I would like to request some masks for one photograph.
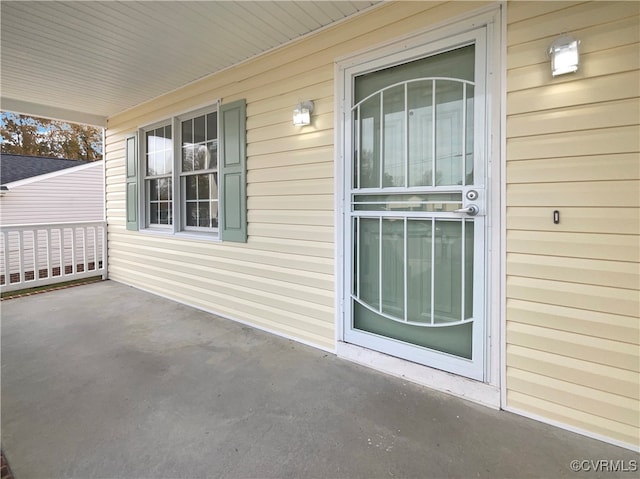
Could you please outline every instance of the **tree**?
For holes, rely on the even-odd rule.
[[[90,161],[102,160],[102,133],[101,129],[90,126],[51,120],[5,112],[1,112],[0,117],[0,152],[37,156],[45,156]]]

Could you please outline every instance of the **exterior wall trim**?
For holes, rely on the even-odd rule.
[[[172,127],[175,127],[174,121],[191,114],[195,115],[205,110],[210,109],[214,104],[218,110],[223,99],[221,98],[215,98],[210,101],[198,103],[192,107],[190,106],[173,110],[165,116],[156,115],[155,119],[140,124],[136,126],[137,131],[144,130],[148,130],[166,124],[167,121],[171,122]]]
[[[585,429],[575,427],[559,421],[557,421],[516,408],[503,405],[501,409],[527,418],[559,428],[568,431],[606,443],[617,446],[640,453],[640,446],[638,446],[614,439],[608,436],[601,435]]]
[[[506,369],[506,321],[507,317],[506,300],[506,266],[507,250],[506,233],[507,229],[506,216],[506,185],[507,181],[506,170],[506,125],[507,85],[507,1],[501,1],[502,11],[500,26],[501,31],[500,36],[501,63],[500,68],[500,164],[500,196],[503,200],[500,206],[500,283],[499,287],[500,297],[500,329],[500,348],[499,352],[500,376],[500,398],[501,408],[505,409],[507,402]]]
[[[31,102],[4,97],[1,97],[3,110],[27,115],[84,124],[102,128],[106,128],[108,122],[107,117],[86,112],[76,111],[68,109],[50,106],[39,103]]]
[[[108,259],[109,253],[108,245],[107,208],[107,170],[106,153],[107,137],[106,132],[107,128],[103,127],[101,133],[103,149],[102,172],[102,199],[103,203],[102,220],[105,226],[104,254],[103,269],[103,279],[108,281],[109,277]]]

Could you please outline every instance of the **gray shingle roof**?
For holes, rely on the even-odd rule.
[[[44,157],[13,154],[3,154],[0,155],[0,184],[4,185],[13,182],[37,176],[88,163],[87,161],[83,161]]]

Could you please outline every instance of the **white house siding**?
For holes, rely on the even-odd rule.
[[[104,163],[100,161],[71,168],[7,184],[9,191],[4,195],[0,197],[0,222],[2,226],[22,224],[45,224],[63,222],[102,221],[104,217]]]
[[[636,2],[511,2],[507,9],[507,294],[506,401],[509,408],[638,447],[640,435],[640,362],[639,353],[640,247],[640,147],[640,83],[639,66],[640,4]],[[580,39],[581,61],[579,72],[552,79],[545,49],[564,31]],[[554,210],[560,211],[560,224],[554,225],[552,220]]]
[[[406,2],[378,7],[335,26],[174,92],[109,119],[107,135],[107,209],[110,277],[186,303],[330,350],[335,349],[334,233],[334,60],[338,57],[429,26],[480,6],[477,2]],[[246,244],[211,242],[125,231],[124,136],[139,127],[217,100],[228,102],[241,98],[247,99],[248,185],[248,240]],[[315,102],[312,126],[300,129],[291,125],[292,110],[299,101],[309,99]]]
[[[0,226],[64,223],[73,223],[104,220],[104,163],[100,161],[26,179],[7,184],[8,192],[0,198]],[[75,252],[76,263],[92,262],[102,249],[102,236],[101,229],[96,227],[89,230],[84,237],[83,229],[78,229],[74,234],[70,228],[54,230],[49,237],[46,230],[37,230],[38,256],[38,270],[48,267],[59,268],[62,263],[70,267]],[[21,270],[33,272],[35,263],[34,248],[34,231],[24,231],[21,244],[18,230],[8,233],[6,245],[8,252],[6,257],[10,274],[16,274]],[[0,253],[4,259],[5,239],[0,237]],[[5,261],[0,261],[0,275],[5,275]],[[60,251],[60,235],[63,235],[64,251]],[[21,266],[19,250],[23,249],[23,262]]]

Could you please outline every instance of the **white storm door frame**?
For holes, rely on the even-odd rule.
[[[350,111],[354,75],[376,70],[431,55],[454,48],[457,44],[474,36],[474,31],[485,30],[487,37],[486,46],[485,137],[483,152],[485,156],[487,197],[485,203],[487,213],[485,271],[485,327],[479,340],[484,346],[484,357],[473,376],[494,388],[500,387],[504,347],[502,343],[504,310],[504,226],[503,222],[504,208],[500,197],[505,190],[501,180],[503,159],[504,112],[500,102],[504,95],[502,88],[504,79],[500,72],[502,68],[504,26],[501,6],[496,4],[434,26],[428,30],[413,33],[359,53],[350,54],[338,59],[335,65],[336,93],[336,218],[336,349],[341,350],[344,339],[344,332],[351,315],[346,313],[351,307],[350,290],[347,286],[351,277],[351,250],[345,237],[351,242],[351,223],[349,197],[351,176],[346,166],[351,142]]]

